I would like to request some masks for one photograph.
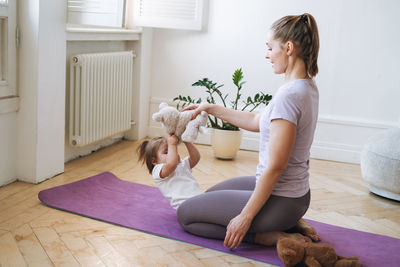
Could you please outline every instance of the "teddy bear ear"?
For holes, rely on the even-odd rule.
[[[165,102],[161,102],[159,106],[159,110],[160,109],[167,107],[169,105]]]

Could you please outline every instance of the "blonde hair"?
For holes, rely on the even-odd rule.
[[[139,146],[136,151],[137,151],[139,157],[138,161],[143,163],[142,164],[146,163],[146,165],[148,169],[150,174],[151,174],[154,167],[153,161],[157,159],[157,152],[159,148],[162,143],[167,141],[166,138],[162,137],[157,137],[150,140],[146,140],[142,142]]]
[[[292,41],[298,50],[297,56],[303,60],[306,66],[307,74],[311,77],[317,76],[318,71],[318,67],[317,63],[319,50],[319,39],[318,28],[314,18],[311,14],[305,13],[302,15],[298,15],[286,16],[274,22],[271,27],[274,33],[274,38],[282,43],[286,43],[288,41]]]

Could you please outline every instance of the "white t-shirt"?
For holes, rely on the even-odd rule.
[[[270,124],[272,119],[284,119],[293,123],[296,125],[296,140],[286,168],[272,191],[272,195],[276,195],[288,197],[300,197],[306,194],[309,189],[309,162],[310,150],[314,135],[318,116],[318,111],[319,95],[317,87],[314,81],[310,79],[299,79],[287,83],[280,87],[270,103],[263,112],[259,123],[260,131],[259,162],[257,169],[256,176],[257,182],[262,173],[266,168],[269,160],[269,140]]]
[[[196,180],[193,176],[191,170],[189,161],[189,157],[187,157],[181,161],[176,168],[168,177],[162,178],[160,177],[160,173],[164,165],[165,164],[158,164],[153,168],[152,175],[155,182],[157,186],[166,199],[169,201],[171,206],[176,209],[186,200],[192,197],[202,193]]]

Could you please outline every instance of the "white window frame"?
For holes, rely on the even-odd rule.
[[[68,18],[67,20],[69,25],[91,26],[100,27],[105,27],[124,28],[125,0],[67,0],[67,4]]]
[[[16,0],[0,0],[0,18],[5,20],[7,24],[3,24],[4,28],[2,30],[0,27],[0,66],[2,74],[0,76],[0,99],[17,95],[16,86],[16,67],[17,63],[16,50],[17,43],[16,42],[16,34],[17,30],[16,21]]]
[[[134,25],[139,26],[161,28],[185,29],[188,30],[201,30],[202,28],[203,12],[204,0],[134,0],[133,9],[133,21]]]

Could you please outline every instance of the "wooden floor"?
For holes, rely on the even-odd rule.
[[[135,152],[138,142],[123,141],[110,147],[98,151],[86,157],[75,160],[66,164],[64,173],[37,185],[18,182],[0,188],[0,266],[176,266],[271,266],[265,264],[226,254],[116,226],[43,206],[37,198],[38,192],[44,189],[76,181],[109,170],[122,179],[143,184],[154,185],[151,177],[143,166],[138,164]],[[375,196],[368,191],[365,183],[361,178],[359,165],[341,163],[318,160],[311,160],[311,182],[312,196],[311,206],[305,218],[360,230],[400,238],[400,203]],[[193,172],[203,190],[222,180],[236,176],[254,174],[257,161],[257,152],[240,151],[234,161],[222,161],[214,158],[210,147],[198,145],[202,158]],[[183,147],[180,147],[181,156],[185,155]]]

